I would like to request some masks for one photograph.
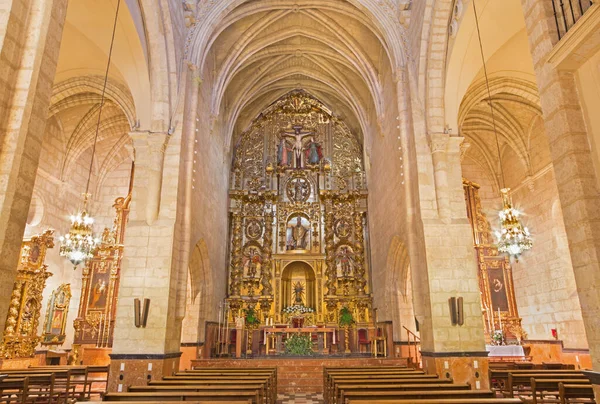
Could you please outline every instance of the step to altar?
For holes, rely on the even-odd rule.
[[[200,359],[192,360],[192,367],[225,367],[238,368],[242,367],[257,368],[277,367],[278,393],[282,394],[297,393],[323,393],[323,367],[351,367],[374,366],[408,366],[408,358],[325,358],[321,357],[313,358],[291,358],[279,357],[277,358],[233,359]]]

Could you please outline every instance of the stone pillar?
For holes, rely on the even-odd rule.
[[[3,329],[17,267],[21,243],[24,231],[36,175],[55,73],[66,14],[67,0],[2,0],[0,4],[0,105],[0,227],[0,294],[0,334]]]
[[[136,132],[131,134],[135,151],[136,172],[132,193],[131,209],[125,237],[126,243],[121,271],[119,296],[110,371],[109,391],[118,391],[129,385],[142,385],[152,379],[158,379],[179,369],[181,329],[181,319],[177,317],[177,300],[178,278],[174,257],[175,223],[174,208],[166,209],[175,204],[176,200],[164,200],[165,193],[162,188],[165,162],[165,153],[170,137],[167,133]],[[136,328],[134,324],[134,298],[150,299],[147,327]],[[177,182],[171,182],[168,187],[177,187]]]
[[[458,382],[470,382],[475,389],[485,389],[490,386],[487,377],[488,361],[485,346],[478,276],[470,225],[467,216],[462,187],[460,159],[460,145],[463,139],[445,134],[434,134],[429,136],[432,155],[428,155],[415,141],[420,126],[413,118],[410,100],[411,87],[408,71],[404,70],[398,73],[398,101],[401,120],[400,131],[403,149],[403,167],[406,180],[408,237],[415,296],[415,309],[419,314],[423,365],[427,372],[439,374],[442,378],[452,378]],[[452,297],[462,297],[464,304],[464,326],[452,325],[448,300]],[[426,202],[438,203],[437,216],[432,215],[431,209],[424,215]],[[427,180],[431,177],[435,187],[427,186]]]
[[[545,126],[548,139],[569,246],[575,279],[594,370],[600,371],[600,292],[600,218],[600,196],[593,164],[589,138],[576,88],[574,72],[559,71],[545,61],[558,40],[551,2],[543,0],[522,0],[522,4],[537,81]]]

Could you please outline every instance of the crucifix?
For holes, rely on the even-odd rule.
[[[312,131],[302,131],[302,125],[292,125],[293,133],[289,131],[284,132],[282,135],[283,138],[293,138],[294,140],[293,150],[296,162],[295,168],[303,168],[303,146],[302,141],[303,143],[304,138],[315,135]]]

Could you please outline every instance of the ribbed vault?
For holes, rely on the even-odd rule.
[[[229,6],[215,7],[190,36],[188,58],[198,66],[201,79],[212,82],[210,112],[221,120],[223,131],[227,136],[242,132],[263,109],[291,90],[300,89],[307,91],[334,109],[336,113],[361,138],[384,112],[381,78],[383,72],[390,73],[402,58],[399,23],[391,27],[382,25],[387,20],[375,17],[364,2],[345,2],[329,0],[301,0],[290,2],[269,0],[226,2]],[[212,27],[212,32],[206,32],[207,26]]]

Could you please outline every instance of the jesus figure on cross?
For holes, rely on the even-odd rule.
[[[313,132],[309,131],[302,131],[302,125],[292,125],[293,133],[287,131],[282,134],[282,137],[293,138],[294,140],[293,150],[295,158],[295,168],[303,168],[303,141],[306,137],[313,136]]]

